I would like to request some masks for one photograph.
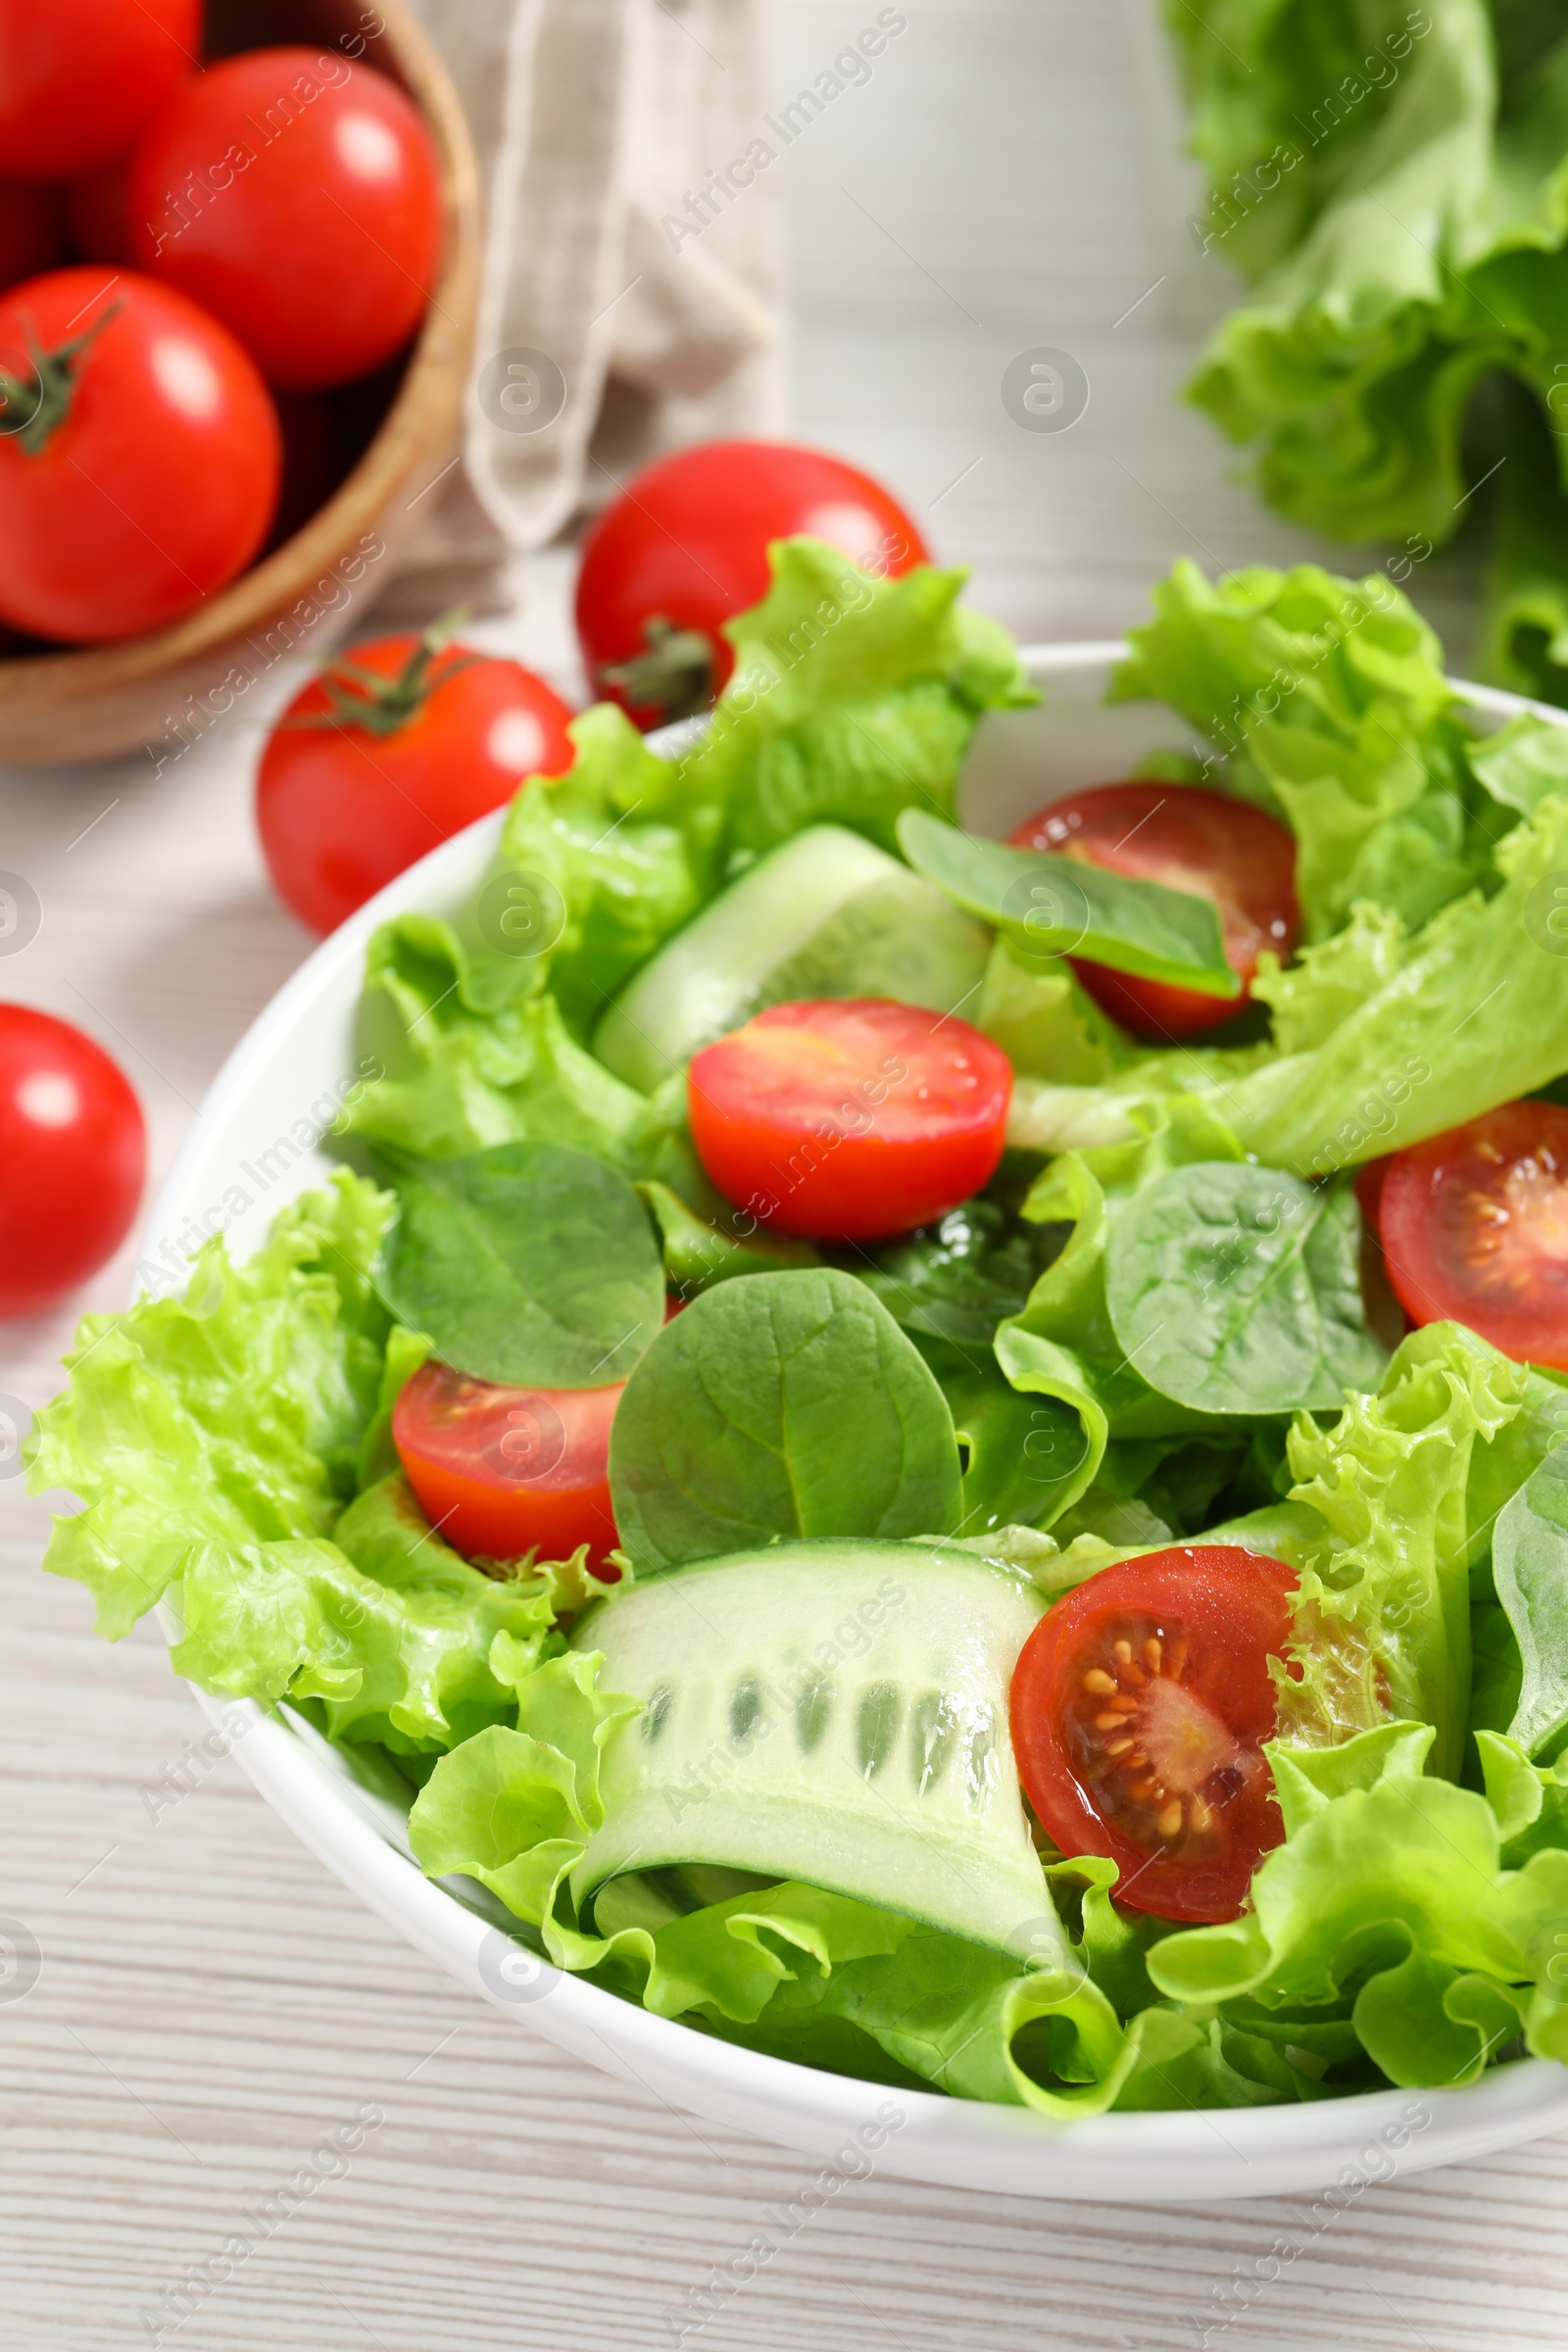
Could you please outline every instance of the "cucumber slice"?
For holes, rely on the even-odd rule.
[[[592,1043],[598,1058],[630,1084],[652,1093],[697,1051],[766,1004],[812,997],[884,996],[948,1012],[975,994],[984,974],[993,939],[990,930],[888,854],[845,828],[822,824],[805,830],[759,861],[658,953],[604,1014]]]
[[[572,1875],[572,1892],[589,1916],[598,1893],[621,1874],[705,1864],[803,1881],[1028,1958],[1064,1962],[1066,1954],[1024,1814],[1010,1744],[1007,1700],[1012,1665],[1045,1606],[1027,1581],[948,1544],[835,1541],[773,1545],[673,1572],[594,1605],[572,1631],[572,1646],[605,1652],[601,1687],[639,1697],[644,1711],[616,1728],[601,1765],[606,1817]]]

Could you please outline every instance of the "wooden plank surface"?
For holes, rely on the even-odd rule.
[[[203,1728],[149,1632],[111,1649],[92,1639],[85,1595],[37,1575],[45,1513],[0,1477],[0,1911],[37,1939],[37,1983],[0,1982],[0,2340],[24,2352],[110,2352],[158,2340],[199,2352],[618,2351],[687,2342],[707,2352],[1124,2346],[1328,2347],[1531,2347],[1561,2342],[1568,2320],[1568,2141],[1547,2141],[1466,2168],[1370,2186],[1325,2227],[1292,2201],[1133,2211],[942,2192],[874,2177],[852,2184],[698,2327],[704,2284],[804,2182],[804,2161],[635,2095],[458,1991],[320,1870],[224,1759],[173,1807],[142,1795]],[[865,86],[848,91],[785,157],[794,270],[796,416],[804,435],[860,456],[910,500],[944,557],[974,564],[974,599],[1029,637],[1107,636],[1139,617],[1150,582],[1184,552],[1215,564],[1321,551],[1259,512],[1203,421],[1174,405],[1208,288],[1181,265],[1170,172],[1156,171],[1127,41],[1141,18],[1098,0],[922,0]],[[28,876],[45,909],[39,938],[0,969],[0,989],[76,1019],[120,1055],[146,1102],[161,1174],[223,1054],[309,946],[267,892],[248,822],[256,713],[155,775],[145,759],[88,771],[0,777],[0,867]],[[1070,433],[1025,433],[1001,405],[1001,372],[1019,351],[1066,348],[1091,378],[1090,409]],[[876,14],[869,5],[775,0],[773,86],[786,99]],[[489,633],[566,676],[566,563],[536,565],[520,615]],[[0,1392],[32,1405],[48,1395],[74,1311],[0,1331]],[[1423,583],[1428,608],[1462,648],[1469,575],[1462,557]],[[351,2142],[296,2210],[276,2193],[340,2128]],[[229,2242],[230,2275],[179,2314],[180,2279]],[[134,1268],[129,1248],[80,1303],[118,1304]]]

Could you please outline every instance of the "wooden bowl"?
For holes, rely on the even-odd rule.
[[[342,482],[292,537],[170,627],[98,647],[0,655],[0,760],[35,763],[77,761],[151,745],[155,767],[185,750],[289,654],[327,648],[389,576],[397,549],[418,523],[420,499],[448,465],[457,446],[473,333],[481,246],[478,170],[461,105],[439,58],[404,0],[239,0],[238,6],[214,8],[209,46],[217,52],[286,42],[315,43],[371,63],[400,83],[419,107],[434,137],[441,165],[446,230],[439,277],[422,327],[405,359],[359,395],[374,420],[368,439]]]

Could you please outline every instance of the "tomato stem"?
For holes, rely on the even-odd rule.
[[[642,624],[647,651],[622,663],[603,665],[598,675],[604,684],[620,689],[633,708],[657,710],[664,723],[706,711],[713,698],[713,647],[702,631],[680,628],[662,615],[653,615]]]
[[[296,729],[354,726],[380,737],[396,733],[416,717],[434,688],[486,657],[466,651],[445,666],[438,678],[431,674],[434,662],[447,650],[457,630],[468,616],[468,607],[453,609],[427,627],[400,670],[390,675],[370,669],[343,655],[324,665],[319,680],[330,707],[324,711],[298,714],[280,721],[281,728]]]
[[[70,413],[83,357],[98,335],[124,306],[116,300],[78,335],[50,352],[37,342],[29,322],[26,327],[29,375],[22,376],[0,368],[0,434],[16,440],[27,457],[40,455]]]

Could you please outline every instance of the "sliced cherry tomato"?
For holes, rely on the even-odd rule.
[[[0,1316],[19,1316],[49,1306],[95,1273],[120,1248],[137,1211],[145,1173],[145,1129],[137,1098],[116,1063],[82,1031],[51,1015],[16,1004],[0,1004]]]
[[[511,1560],[536,1547],[541,1559],[564,1559],[586,1543],[590,1567],[598,1574],[617,1541],[608,1479],[609,1433],[624,1384],[586,1390],[531,1391],[488,1384],[431,1361],[406,1384],[393,1410],[393,1438],[406,1474],[426,1515],[448,1543],[469,1556]]]
[[[788,1003],[768,1008],[694,1056],[688,1078],[689,1119],[698,1153],[712,1183],[737,1206],[783,1232],[820,1239],[883,1238],[933,1221],[979,1190],[995,1171],[1003,1150],[1012,1083],[1011,1064],[996,1044],[959,1019],[884,999]]]
[[[122,156],[146,122],[198,66],[202,0],[0,0],[0,154],[7,172],[21,177],[54,179],[97,170]]]
[[[576,593],[576,624],[584,662],[596,693],[612,695],[646,729],[705,709],[731,673],[734,658],[721,624],[760,602],[769,586],[768,544],[802,533],[825,540],[879,577],[898,576],[929,557],[912,519],[877,482],[838,458],[790,444],[740,440],[707,443],[661,460],[637,475],[595,522],[585,541]]]
[[[59,199],[55,189],[25,181],[0,178],[0,291],[54,268],[63,259],[64,239]]]
[[[1137,1036],[1172,1038],[1197,1034],[1232,1018],[1241,1007],[1264,948],[1286,959],[1298,936],[1299,916],[1295,885],[1296,842],[1287,828],[1252,805],[1202,787],[1132,780],[1086,789],[1051,803],[1010,835],[1014,846],[1073,857],[1111,872],[1153,881],[1210,900],[1220,915],[1227,960],[1245,984],[1241,998],[1221,999],[1110,970],[1088,960],[1073,959],[1079,978],[1102,1008]]]
[[[280,434],[271,399],[253,363],[223,327],[178,294],[130,271],[108,277],[100,267],[54,271],[0,297],[0,616],[31,634],[74,643],[122,637],[164,625],[190,610],[240,572],[264,541],[279,488]]]
[[[1452,1317],[1514,1358],[1568,1371],[1568,1107],[1520,1100],[1392,1156],[1383,1185],[1379,1223],[1390,1280],[1403,1307],[1417,1325]]]
[[[1238,1547],[1177,1545],[1105,1568],[1054,1604],[1025,1644],[1014,1672],[1010,1707],[1012,1739],[1023,1788],[1043,1827],[1064,1854],[1105,1855],[1117,1864],[1116,1902],[1165,1918],[1214,1923],[1238,1917],[1258,1859],[1284,1836],[1262,1744],[1274,1731],[1276,1701],[1266,1660],[1281,1655],[1293,1625],[1288,1601],[1297,1576],[1281,1561]]]
[[[300,692],[268,741],[258,777],[257,812],[262,844],[275,888],[299,918],[320,933],[330,930],[400,872],[451,835],[509,800],[528,776],[560,773],[572,763],[568,708],[543,680],[511,660],[491,658],[449,643],[439,627],[422,637],[400,634],[357,645]]]
[[[219,63],[177,92],[136,147],[130,170],[130,215],[139,264],[214,312],[250,351],[270,382],[293,389],[321,389],[364,374],[396,353],[417,326],[434,287],[444,234],[439,164],[430,134],[413,103],[387,76],[367,65],[306,47],[255,50]]]

